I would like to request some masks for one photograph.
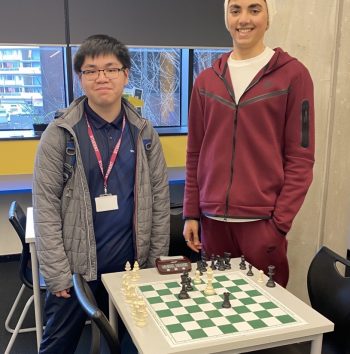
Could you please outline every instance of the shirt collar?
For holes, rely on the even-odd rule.
[[[95,129],[101,129],[107,126],[107,125],[112,126],[115,128],[121,129],[122,125],[122,118],[124,114],[124,109],[122,105],[121,110],[118,116],[110,123],[107,122],[94,111],[93,110],[89,105],[88,100],[84,100],[84,110],[88,117],[89,121],[89,123],[93,125]]]

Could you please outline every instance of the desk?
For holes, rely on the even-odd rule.
[[[33,221],[33,208],[29,207],[27,210],[27,217],[26,228],[25,241],[29,244],[31,256],[31,261],[33,280],[34,307],[35,311],[36,336],[37,340],[37,348],[39,349],[42,336],[42,321],[41,300],[40,291],[39,274],[39,270],[37,257],[35,245],[35,237]]]
[[[252,331],[232,336],[224,336],[202,341],[191,341],[178,345],[171,345],[154,319],[149,313],[146,326],[142,328],[136,326],[132,318],[130,306],[126,303],[121,290],[123,272],[102,275],[102,281],[108,292],[109,298],[110,315],[112,326],[116,329],[116,314],[118,313],[126,326],[140,354],[152,354],[156,353],[169,354],[181,353],[192,354],[206,354],[210,353],[235,354],[307,341],[311,341],[311,354],[321,354],[323,333],[333,331],[333,323],[315,311],[309,306],[280,286],[269,288],[265,286],[266,281],[260,286],[255,277],[251,279],[254,284],[287,308],[302,320],[297,326],[283,326],[265,331]],[[155,268],[140,270],[140,278],[137,284],[169,280],[179,281],[179,275],[160,275]],[[239,260],[235,259],[231,261],[233,271],[238,269]],[[214,271],[217,276],[226,272]],[[194,274],[193,269],[190,275],[193,280]]]

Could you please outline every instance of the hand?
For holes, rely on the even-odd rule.
[[[198,253],[200,251],[201,247],[201,243],[199,239],[199,233],[198,235],[199,227],[199,221],[195,220],[186,220],[184,226],[183,235],[188,247],[192,249],[194,251]]]
[[[55,296],[60,298],[61,297],[65,298],[69,298],[72,296],[68,293],[70,292],[70,288],[60,291],[54,293]]]

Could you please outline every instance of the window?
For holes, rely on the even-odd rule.
[[[65,48],[61,47],[27,46],[16,47],[0,46],[0,107],[3,113],[3,118],[0,122],[0,130],[17,130],[32,129],[33,122],[42,122],[46,123],[52,120],[56,111],[67,106],[68,90],[65,79],[70,71],[65,64]],[[155,127],[174,128],[186,127],[187,123],[188,99],[192,80],[189,75],[195,79],[201,71],[208,67],[223,53],[229,49],[191,49],[169,48],[136,48],[130,47],[132,66],[128,84],[124,91],[125,97],[130,100],[143,116],[150,119]],[[78,76],[73,74],[73,96],[76,98],[82,95]],[[72,47],[72,58],[76,52],[78,47]],[[193,57],[193,68],[190,67],[191,59]]]
[[[64,67],[63,62],[64,52],[62,47],[6,47],[0,47],[0,108],[7,112],[8,118],[5,123],[3,119],[0,123],[0,130],[27,129],[32,129],[33,121],[37,121],[48,122],[53,119],[55,110],[66,106],[66,91],[64,85]]]
[[[215,60],[219,58],[222,54],[227,52],[230,50],[226,48],[224,49],[194,49],[194,56],[193,73],[194,79],[197,77],[200,72],[207,68],[211,66]]]
[[[139,111],[141,115],[151,120],[154,126],[181,126],[181,112],[180,108],[181,82],[180,70],[181,60],[181,49],[143,48],[129,48],[131,59],[131,71],[129,77],[129,82],[124,91],[125,97],[129,99]],[[74,98],[79,97],[82,93],[79,83],[78,77],[74,74]],[[73,53],[73,57],[77,50],[75,47]]]

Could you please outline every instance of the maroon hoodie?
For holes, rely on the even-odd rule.
[[[217,60],[212,67],[205,70],[199,75],[194,85],[191,98],[189,117],[184,206],[184,218],[198,218],[202,215],[249,219],[255,218],[264,219],[272,218],[277,228],[283,232],[288,232],[294,218],[301,206],[312,180],[314,159],[314,109],[313,84],[308,70],[297,60],[278,47],[269,63],[257,74],[238,102],[236,102],[227,64],[227,59],[231,53],[226,53]]]

